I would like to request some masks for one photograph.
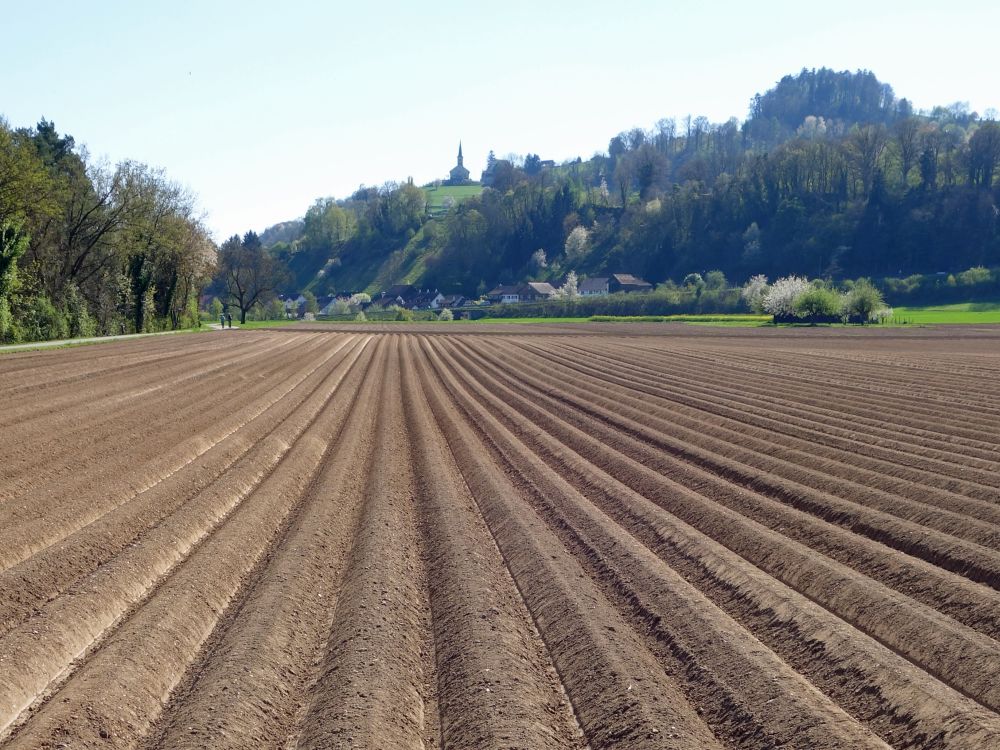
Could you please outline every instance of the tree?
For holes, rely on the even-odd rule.
[[[777,279],[764,296],[761,308],[767,313],[772,315],[777,319],[794,317],[796,313],[795,308],[795,300],[803,293],[812,287],[805,277],[798,277],[793,275]]]
[[[569,234],[565,242],[564,249],[567,263],[573,264],[579,262],[586,255],[589,245],[590,238],[588,230],[582,226],[576,226]]]
[[[17,262],[26,252],[29,242],[29,238],[22,230],[22,226],[11,221],[4,221],[0,226],[0,299],[6,298],[18,288]]]
[[[1000,124],[989,121],[981,124],[969,141],[969,185],[991,189],[993,182],[993,175],[1000,161]]]
[[[213,297],[209,307],[209,312],[212,317],[213,321],[218,320],[224,311],[224,307],[221,301],[217,297]]]
[[[728,281],[724,273],[719,270],[711,270],[705,276],[705,289],[715,291],[727,289],[728,285]]]
[[[793,309],[795,314],[814,323],[821,322],[837,317],[841,311],[841,301],[839,295],[834,291],[821,286],[813,286],[797,296],[793,301]]]
[[[278,297],[272,298],[267,307],[266,315],[268,320],[280,320],[285,319],[286,315],[284,304]]]
[[[770,288],[766,275],[759,274],[750,278],[743,287],[741,293],[741,297],[747,304],[750,310],[755,313],[760,314],[764,312],[764,300]]]
[[[918,118],[910,116],[897,121],[894,130],[900,158],[900,170],[901,182],[904,188],[907,186],[908,176],[918,157],[920,144],[919,135],[920,122]]]
[[[571,270],[567,273],[565,281],[559,291],[561,296],[567,299],[575,299],[579,296],[578,285],[578,278],[576,272]]]
[[[683,286],[693,288],[700,288],[705,286],[705,282],[700,273],[689,273],[684,278],[682,282]]]
[[[539,273],[548,267],[546,253],[544,249],[540,248],[533,253],[529,262],[529,267],[532,273]]]
[[[444,308],[440,313],[438,317],[439,321],[453,321],[454,317],[452,312],[449,308]]]
[[[245,323],[248,312],[259,301],[263,302],[271,296],[280,284],[283,276],[283,270],[274,258],[262,247],[256,234],[249,231],[242,240],[236,234],[224,242],[219,252],[220,274],[230,300],[240,311],[240,324]]]
[[[305,299],[305,312],[315,315],[319,313],[319,308],[316,295],[310,291],[306,291],[302,294]]]
[[[854,284],[844,301],[844,314],[850,318],[862,323],[866,323],[874,320],[878,311],[886,307],[881,292],[867,279],[859,279]]]

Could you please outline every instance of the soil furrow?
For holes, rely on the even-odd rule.
[[[332,371],[359,346],[364,346],[365,339],[351,340],[345,338],[321,360],[288,382],[275,384],[271,394],[278,400],[241,428],[221,441],[195,461],[59,542],[39,552],[0,574],[0,635],[24,620],[46,601],[54,598],[75,581],[105,564],[122,550],[228,472],[227,479],[235,475],[237,462],[289,418],[304,401],[319,389]],[[253,462],[257,470],[268,464],[268,459],[258,455]]]
[[[316,665],[337,604],[348,551],[357,532],[364,479],[371,471],[378,386],[374,376],[362,380],[341,434],[314,483],[307,491],[302,511],[262,569],[260,577],[244,586],[244,599],[231,607],[174,694],[157,728],[142,740],[143,748],[279,748],[291,732],[299,712],[307,703]],[[385,356],[383,345],[367,372],[380,373]]]
[[[297,748],[356,746],[409,749],[440,745],[437,707],[425,690],[425,670],[434,657],[424,653],[422,631],[425,624],[424,583],[415,522],[414,481],[408,450],[409,437],[400,397],[399,337],[389,337],[390,355],[381,376],[381,392],[375,430],[373,468],[363,494],[360,526],[352,549],[312,699],[297,735]]]
[[[449,374],[437,361],[431,374],[423,374],[430,407],[453,453],[556,666],[589,743],[596,750],[607,748],[708,748],[720,746],[676,684],[641,643],[639,636],[630,629],[511,483],[501,467],[486,458],[470,421],[475,417],[457,411]],[[448,382],[450,396],[444,394],[438,382]]]
[[[439,679],[443,746],[451,748],[579,748],[582,736],[541,643],[532,636],[535,628],[469,491],[431,414],[422,387],[414,378],[413,342],[408,340],[403,365],[407,415],[414,447],[421,526],[429,556],[429,578]]]
[[[32,747],[55,740],[67,725],[91,740],[114,729],[114,746],[130,747],[145,731],[246,576],[265,553],[270,542],[318,466],[343,417],[343,409],[322,408],[339,394],[349,404],[354,392],[338,388],[345,373],[339,373],[303,407],[302,424],[286,423],[287,435],[274,434],[260,447],[278,458],[271,469],[256,467],[252,457],[247,457],[247,475],[227,477],[203,496],[203,503],[188,505],[124,554],[97,571],[68,596],[58,598],[53,607],[4,636],[0,650],[10,682],[4,684],[2,725],[10,723],[71,662],[118,620],[118,625],[70,676],[69,681],[15,732],[11,747]],[[94,690],[101,696],[100,708],[84,716],[82,706],[92,706]],[[128,606],[134,608],[130,617],[122,619]]]
[[[1000,553],[931,529],[826,493],[821,493],[787,480],[780,482],[729,459],[677,441],[665,439],[641,429],[620,429],[623,420],[611,415],[614,428],[586,413],[595,411],[584,403],[580,414],[575,409],[581,406],[576,398],[554,391],[528,385],[533,378],[522,371],[515,379],[499,370],[494,374],[515,390],[527,388],[534,405],[529,408],[543,419],[539,404],[547,404],[550,413],[557,413],[569,424],[591,435],[600,435],[603,444],[669,477],[693,473],[698,479],[680,482],[696,488],[708,483],[734,484],[754,491],[930,562],[975,581],[1000,589]],[[647,444],[646,437],[652,437],[656,444],[656,449]],[[489,356],[479,352],[476,357]]]
[[[818,673],[834,694],[892,741],[941,725],[967,722],[966,728],[949,736],[952,743],[1000,732],[991,711],[984,712],[960,696],[945,697],[941,686],[904,662],[891,667],[892,678],[886,680],[886,667],[872,668],[871,664],[899,661],[892,652],[880,648],[814,605],[813,600],[883,642],[977,700],[997,706],[1000,694],[995,691],[990,668],[980,669],[986,663],[1000,664],[1000,644],[970,631],[962,632],[947,620],[877,586],[842,567],[813,559],[809,552],[732,514],[718,510],[685,489],[662,482],[655,496],[661,504],[691,512],[697,520],[708,519],[714,538],[807,596],[799,599],[737,557],[634,493],[528,421],[489,392],[479,392],[480,401],[492,404],[491,413],[509,424],[531,446],[531,453],[543,458],[655,551],[671,551],[668,561],[691,561],[723,584],[732,597],[765,614],[768,627],[781,633],[782,653],[823,653],[823,659],[804,666],[810,676]],[[925,696],[923,702],[937,707],[946,713],[924,710],[922,715],[906,716],[914,692]],[[878,691],[859,704],[854,696],[855,683],[863,677]],[[550,480],[541,490],[546,503],[559,496],[559,480]],[[827,673],[851,675],[849,683],[836,685]],[[621,538],[610,549],[619,550],[627,546]]]

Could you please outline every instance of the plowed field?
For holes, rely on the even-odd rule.
[[[1000,748],[1000,330],[756,331],[668,326],[463,326],[310,327],[157,338],[0,358],[0,748],[432,748],[699,748]]]

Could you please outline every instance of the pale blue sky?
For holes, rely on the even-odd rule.
[[[419,2],[338,3],[313,0],[173,0],[19,3],[3,2],[4,38],[0,48],[0,113],[14,126],[31,125],[44,115],[99,157],[137,159],[165,169],[169,176],[195,192],[217,239],[302,215],[316,197],[349,195],[357,186],[413,177],[419,184],[446,175],[461,137],[468,166],[477,176],[491,147],[498,154],[534,152],[557,161],[604,150],[611,135],[634,126],[649,127],[662,116],[705,115],[714,121],[745,117],[750,97],[801,67],[868,68],[921,108],[965,100],[977,111],[1000,107],[996,31],[1000,26],[1000,4],[994,0],[789,2],[560,2],[508,0],[495,3]]]

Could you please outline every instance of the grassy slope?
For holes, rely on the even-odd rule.
[[[471,185],[467,186],[445,186],[424,188],[427,199],[429,210],[433,213],[442,210],[445,198],[450,197],[454,198],[456,202],[460,202],[466,198],[479,195],[482,191],[482,185]]]

